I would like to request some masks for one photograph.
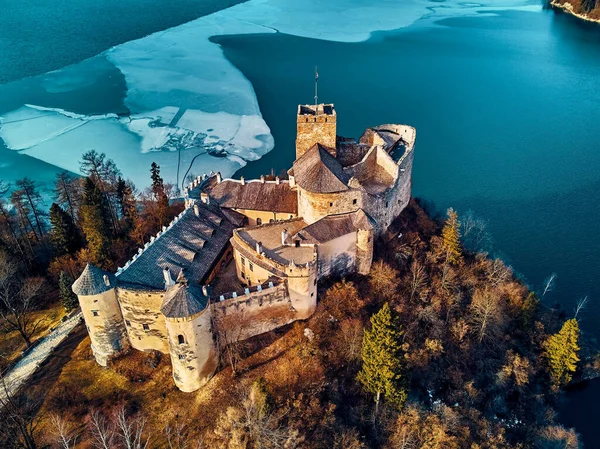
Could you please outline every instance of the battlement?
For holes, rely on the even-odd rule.
[[[297,128],[296,151],[296,158],[299,158],[315,144],[320,144],[328,148],[332,155],[335,157],[336,137],[336,112],[333,104],[318,104],[316,105],[299,105],[297,113]]]
[[[336,112],[333,104],[320,104],[316,105],[298,105],[298,121],[301,121],[301,118],[317,117],[321,116],[331,118],[335,121],[336,116]]]

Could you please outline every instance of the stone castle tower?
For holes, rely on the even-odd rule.
[[[109,359],[129,349],[129,341],[123,318],[116,294],[116,279],[114,275],[88,264],[80,276],[72,286],[72,290],[77,294],[91,342],[92,351],[99,365],[106,366]]]
[[[317,105],[299,105],[297,115],[296,160],[300,157],[314,145],[318,143],[326,147],[335,158],[336,154],[336,112],[333,104],[319,104]]]

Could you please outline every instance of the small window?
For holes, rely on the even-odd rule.
[[[357,203],[357,199],[353,199],[353,205],[356,205]]]
[[[129,320],[125,320],[125,322],[127,326],[131,326],[131,324]]]
[[[386,208],[390,207],[389,206],[389,202],[386,202],[385,205]]]
[[[150,330],[149,329],[149,325],[147,324],[143,324],[143,329],[146,331]]]
[[[295,247],[298,247],[296,248],[300,247],[300,240],[295,240]]]
[[[244,278],[245,280],[246,276],[244,272],[241,272],[241,276],[243,280]]]
[[[270,223],[274,223],[274,219],[270,219],[269,222]]]
[[[291,215],[290,213],[289,218],[292,219],[293,217],[292,213]]]
[[[185,360],[185,355],[181,354],[178,355],[179,360]]]
[[[330,202],[329,205],[331,208],[333,206],[333,202]]]
[[[250,271],[253,271],[253,265],[250,261],[249,263],[249,267]]]
[[[181,335],[178,335],[178,343],[181,345],[185,343],[185,339],[183,335],[179,334]]]
[[[90,329],[88,325],[86,325],[87,331],[90,332]]]
[[[256,219],[257,225],[262,225],[262,220],[261,218],[258,218]]]
[[[311,297],[314,297],[314,292],[312,292],[311,295]]]
[[[242,266],[243,265],[245,265],[246,259],[242,256],[240,258]]]
[[[97,316],[95,317],[99,316],[99,314],[98,310],[92,310],[92,312],[93,316]]]

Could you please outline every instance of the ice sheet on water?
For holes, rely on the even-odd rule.
[[[535,0],[488,0],[478,3],[450,0],[433,3],[428,0],[329,0],[251,0],[183,25],[114,47],[105,53],[106,58],[124,75],[127,86],[126,105],[132,113],[131,117],[101,116],[83,116],[62,110],[25,106],[4,116],[0,133],[7,146],[64,168],[77,171],[80,155],[91,148],[107,153],[140,188],[148,185],[147,168],[153,160],[159,163],[167,180],[173,183],[177,176],[177,163],[181,155],[180,176],[184,174],[191,161],[195,160],[191,172],[198,173],[220,170],[227,177],[250,160],[257,159],[273,148],[273,140],[269,128],[262,118],[252,85],[226,58],[218,45],[209,40],[219,35],[279,32],[305,37],[348,42],[367,40],[373,32],[407,27],[423,18],[437,19],[451,16],[481,14],[503,9],[541,9]],[[54,92],[71,89],[85,82],[90,68],[85,61],[80,64],[82,76],[78,76],[76,68],[70,69],[64,80],[58,72],[49,77],[47,89]]]

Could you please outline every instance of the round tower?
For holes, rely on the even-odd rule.
[[[121,311],[116,294],[116,280],[115,276],[92,265],[87,264],[80,277],[73,283],[72,290],[78,297],[82,312],[91,341],[91,348],[98,364],[106,366],[110,358],[123,352],[129,348],[129,343]]]
[[[208,295],[205,287],[189,285],[187,280],[181,273],[175,285],[169,287],[165,295],[161,311],[165,317],[174,380],[177,387],[183,392],[192,392],[198,389],[212,377],[218,365],[218,355],[213,336],[211,314]]]

